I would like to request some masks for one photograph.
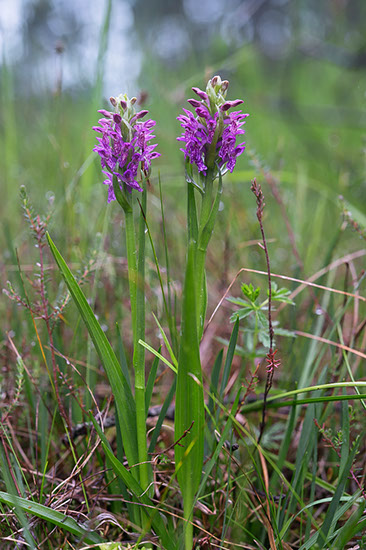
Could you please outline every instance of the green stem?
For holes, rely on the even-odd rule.
[[[185,550],[191,550],[193,547],[193,532],[192,515],[192,511],[194,499],[193,495],[188,492],[187,491],[183,500],[183,509],[185,522],[184,527],[184,532]]]
[[[137,277],[137,252],[135,238],[135,232],[132,208],[125,208],[126,238],[127,257],[128,267],[128,274],[129,288],[131,307],[131,312],[133,335],[134,349],[136,345],[136,311]]]
[[[258,319],[256,315],[255,316],[255,323],[253,337],[253,346],[252,350],[253,356],[253,363],[254,371],[252,372],[255,372],[256,364],[256,348],[258,341]]]
[[[202,201],[202,206],[200,215],[199,234],[201,234],[203,229],[205,226],[209,218],[212,206],[213,184],[214,177],[214,173],[212,169],[207,171],[207,175],[205,176],[204,187],[204,193]]]
[[[205,267],[207,248],[207,244],[202,244],[202,237],[211,214],[212,207],[213,185],[214,175],[213,170],[208,170],[205,178],[204,193],[202,201],[202,205],[200,215],[196,256],[196,267],[197,283],[196,287],[197,291],[197,324],[199,339],[200,340],[202,335],[206,310],[207,290],[206,286]]]
[[[143,191],[141,204],[142,210],[139,217],[138,250],[137,280],[135,300],[134,306],[135,310],[134,343],[133,363],[135,376],[135,389],[136,419],[137,437],[140,485],[145,490],[149,484],[149,467],[147,461],[146,422],[145,403],[145,348],[139,344],[139,340],[145,340],[145,236],[146,194],[146,190]]]

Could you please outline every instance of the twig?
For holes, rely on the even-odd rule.
[[[188,429],[186,429],[180,437],[174,442],[169,446],[162,451],[162,452],[152,454],[155,456],[159,456],[166,453],[177,445],[182,446],[180,442],[181,440],[187,436],[190,432],[194,424],[194,421],[192,421],[192,422]]]

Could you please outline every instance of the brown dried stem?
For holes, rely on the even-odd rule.
[[[255,196],[256,197],[257,207],[256,215],[260,226],[267,267],[268,287],[268,325],[270,341],[269,353],[267,355],[267,374],[263,405],[262,418],[259,429],[258,444],[260,443],[265,428],[266,408],[267,398],[273,382],[274,369],[278,367],[281,363],[274,357],[277,351],[278,350],[273,350],[274,331],[272,321],[272,291],[271,274],[269,256],[267,244],[262,220],[264,207],[265,206],[263,193],[260,186],[257,182],[255,177],[252,181],[251,189]]]

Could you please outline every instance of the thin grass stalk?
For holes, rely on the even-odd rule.
[[[172,293],[170,273],[170,264],[168,251],[168,247],[164,209],[162,190],[161,184],[160,173],[159,175],[159,190],[161,213],[162,225],[164,242],[165,256],[166,273],[167,287],[168,311],[168,319],[169,327],[173,350],[177,355],[178,351],[179,341],[176,323],[176,316],[174,315],[173,306]]]
[[[89,120],[93,120],[96,112],[101,101],[103,89],[105,69],[105,60],[108,48],[108,44],[109,38],[112,15],[112,6],[113,0],[106,0],[104,13],[98,43],[98,55],[95,70],[95,80],[94,91],[90,109]],[[81,183],[84,189],[88,191],[94,182],[95,178],[95,167],[93,164],[91,168],[81,175]],[[85,147],[84,158],[87,158],[91,149],[94,139],[91,135],[85,142]]]
[[[5,182],[3,192],[5,195],[3,204],[6,204],[6,200],[11,198],[11,189],[14,182],[15,175],[14,171],[15,167],[19,165],[17,153],[19,149],[18,144],[16,119],[15,114],[15,102],[13,99],[15,95],[13,81],[13,76],[12,71],[7,62],[4,47],[3,49],[1,74],[2,78],[1,96],[2,116],[2,132],[3,138],[1,143],[2,147],[2,177]],[[12,245],[9,250],[13,249]]]
[[[158,277],[161,290],[164,308],[169,328],[169,332],[171,337],[173,347],[177,352],[177,333],[175,319],[172,313],[171,303],[170,280],[167,267],[167,271],[168,303],[166,298],[162,276],[158,260],[154,243],[152,237],[150,229],[144,212],[141,203],[139,202],[140,207],[142,215],[143,216],[150,242]],[[164,230],[164,239],[166,244],[166,238],[165,229]],[[165,244],[166,254],[166,259],[168,256],[167,248]],[[171,344],[167,344],[168,347]]]
[[[0,461],[2,477],[4,481],[8,493],[11,497],[16,498],[19,492],[13,469],[11,465],[11,462],[3,436],[0,437]],[[26,516],[17,503],[14,503],[15,511],[19,521],[22,525],[25,539],[31,549],[35,549],[35,542],[29,530],[29,524]]]

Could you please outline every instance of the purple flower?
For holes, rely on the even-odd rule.
[[[213,158],[220,168],[226,166],[231,173],[235,166],[237,158],[245,149],[245,143],[236,145],[237,136],[245,133],[242,128],[248,115],[238,111],[229,114],[228,110],[244,102],[242,100],[226,101],[225,98],[228,85],[228,81],[223,81],[218,77],[214,77],[208,84],[206,89],[207,93],[197,88],[191,88],[202,100],[190,99],[188,101],[195,111],[195,115],[190,111],[183,109],[186,115],[180,115],[176,118],[181,124],[184,133],[176,140],[184,142],[185,147],[180,149],[185,155],[185,159],[189,159],[191,164],[196,164],[198,171],[206,175],[208,161],[212,163]]]
[[[176,140],[185,142],[187,148],[181,149],[185,154],[185,158],[189,158],[190,162],[196,164],[199,171],[206,173],[207,166],[205,164],[203,160],[205,155],[206,147],[208,143],[208,132],[206,127],[200,122],[198,118],[194,117],[193,112],[183,109],[186,115],[181,115],[177,118],[181,123],[182,128],[185,130],[181,137]]]
[[[113,175],[116,177],[122,191],[124,187],[130,192],[134,189],[143,191],[137,179],[140,174],[139,167],[146,175],[150,172],[152,160],[160,156],[158,152],[154,151],[157,145],[148,145],[155,136],[151,132],[156,123],[152,119],[141,123],[139,119],[146,115],[148,111],[142,111],[134,116],[125,127],[129,129],[127,139],[122,131],[122,126],[125,122],[120,114],[101,110],[99,112],[105,117],[99,120],[99,125],[92,129],[101,134],[97,139],[98,143],[93,149],[101,158],[101,164],[104,173],[107,177],[103,183],[108,186],[108,203],[116,199],[113,187]]]
[[[245,148],[245,141],[236,147],[236,136],[246,133],[241,127],[244,125],[246,117],[250,115],[244,114],[240,111],[229,113],[228,118],[224,118],[224,128],[221,139],[218,141],[217,146],[219,159],[219,166],[221,167],[226,164],[229,171],[232,172],[235,166],[237,157],[241,155]]]

